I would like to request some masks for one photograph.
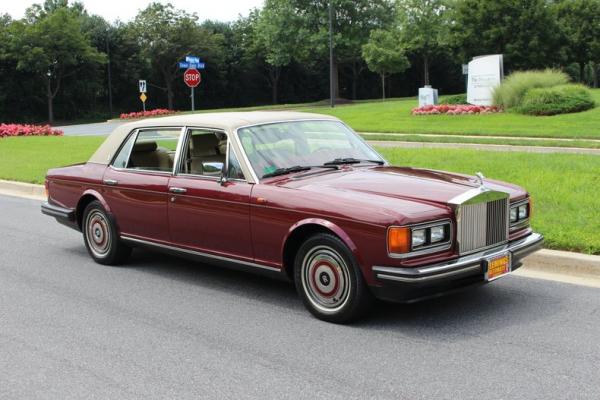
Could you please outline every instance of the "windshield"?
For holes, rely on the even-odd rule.
[[[243,128],[238,131],[239,138],[252,166],[259,178],[285,168],[308,166],[321,166],[336,160],[345,159],[382,161],[381,156],[369,147],[354,133],[343,124],[336,121],[322,121],[310,120],[267,124]]]

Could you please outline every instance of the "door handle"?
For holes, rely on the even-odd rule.
[[[112,186],[116,186],[118,183],[118,181],[113,179],[104,179],[103,182],[106,185]]]
[[[183,194],[187,192],[187,189],[183,188],[175,187],[170,187],[169,190],[171,193],[178,194]]]

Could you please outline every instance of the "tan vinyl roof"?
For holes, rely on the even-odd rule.
[[[123,141],[131,131],[138,128],[155,127],[181,127],[186,126],[212,128],[232,132],[236,129],[244,126],[293,120],[316,119],[323,119],[338,120],[334,117],[311,113],[280,111],[253,111],[251,112],[225,112],[209,113],[187,114],[165,117],[145,119],[124,124],[116,128],[92,156],[88,162],[103,164],[108,164]]]

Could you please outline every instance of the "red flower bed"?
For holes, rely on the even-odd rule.
[[[176,112],[177,111],[165,109],[155,109],[153,110],[144,111],[138,112],[124,113],[120,114],[120,119],[130,119],[150,117],[155,116],[172,114]]]
[[[454,115],[483,114],[502,112],[502,109],[496,106],[487,106],[465,105],[429,105],[424,107],[415,108],[411,111],[412,115],[437,115],[441,114]]]
[[[18,124],[0,124],[0,137],[25,136],[63,136],[63,131],[54,129],[49,125],[44,125]]]

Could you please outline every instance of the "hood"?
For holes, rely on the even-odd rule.
[[[351,192],[405,200],[437,206],[446,206],[451,199],[472,189],[480,186],[479,178],[441,171],[403,167],[395,167],[383,166],[381,167],[344,168],[338,171],[319,173],[310,172],[291,176],[274,184],[290,188],[312,191],[321,193],[333,191]],[[485,184],[489,189],[508,193],[512,199],[524,197],[527,193],[517,186],[492,180],[484,179]]]

